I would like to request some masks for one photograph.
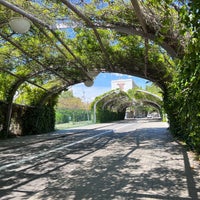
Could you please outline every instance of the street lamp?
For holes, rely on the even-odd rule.
[[[12,30],[17,33],[21,33],[22,34],[27,32],[28,31],[29,31],[31,24],[30,20],[25,17],[14,17],[10,19],[9,24]]]
[[[94,81],[95,77],[100,73],[96,70],[91,71],[87,72],[87,75],[92,79],[90,80],[86,80],[84,83],[85,86],[90,87],[94,84]]]
[[[90,71],[87,73],[89,77],[94,78],[100,73],[96,70],[92,70],[94,71]]]
[[[86,87],[90,87],[94,84],[93,80],[88,80],[84,82],[84,84]]]

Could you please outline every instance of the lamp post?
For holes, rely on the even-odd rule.
[[[92,79],[90,80],[86,80],[84,83],[84,84],[86,87],[90,87],[93,86],[95,77],[100,73],[96,70],[91,71],[87,72],[88,76]]]
[[[9,24],[12,30],[17,33],[21,33],[22,34],[27,32],[28,31],[29,31],[31,24],[30,20],[25,17],[13,17],[15,18],[11,18],[9,22]]]
[[[84,82],[84,84],[86,87],[90,87],[93,86],[94,82],[93,80],[88,80]]]
[[[116,90],[112,92],[105,95],[97,101],[94,103],[93,112],[94,110],[93,115],[93,120],[95,124],[96,122],[96,107],[99,102],[106,97],[114,93],[118,94],[119,92],[119,90]]]

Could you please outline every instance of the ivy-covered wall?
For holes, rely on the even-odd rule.
[[[191,36],[190,41],[185,51],[184,57],[177,63],[177,68],[178,74],[174,78],[174,82],[170,83],[168,88],[164,95],[164,106],[169,118],[171,131],[176,137],[180,138],[195,151],[200,154],[200,33],[199,29],[200,1],[194,1],[189,3],[189,10],[190,16],[187,11],[182,10],[182,21],[185,25],[185,30],[183,30],[183,33],[190,31]]]
[[[50,132],[54,130],[55,122],[55,112],[54,108],[47,106],[43,106],[39,107],[29,107],[24,114],[22,120],[23,121],[22,126],[22,133],[27,135],[32,134],[37,134]]]
[[[2,101],[0,101],[0,134],[3,128],[3,124],[5,120],[5,114],[6,104]]]
[[[34,107],[32,106],[25,106],[21,105],[13,104],[11,120],[10,128],[8,137],[12,136],[21,135],[26,135],[43,133],[50,132],[54,130],[55,122],[55,112],[53,107],[49,106]],[[5,119],[6,103],[1,101],[0,102],[0,138],[4,137],[3,131],[2,129],[3,123]]]

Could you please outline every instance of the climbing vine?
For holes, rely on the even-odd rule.
[[[182,9],[182,20],[184,23],[186,28],[182,34],[186,34],[186,30],[190,30],[191,37],[190,42],[187,47],[183,59],[179,61],[178,66],[178,74],[175,78],[173,83],[169,85],[168,91],[165,94],[165,106],[169,116],[171,129],[174,134],[185,141],[191,148],[200,153],[200,96],[200,52],[200,33],[199,29],[200,25],[199,17],[200,11],[200,1],[190,1],[188,5],[189,13]]]

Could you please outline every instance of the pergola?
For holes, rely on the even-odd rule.
[[[187,43],[189,36],[184,37],[179,34],[182,26],[179,20],[179,10],[181,6],[180,2],[175,1],[169,5],[165,3],[161,4],[155,4],[150,1],[142,1],[136,0],[126,1],[122,0],[112,1],[76,1],[60,0],[56,1],[24,0],[0,0],[0,36],[1,40],[0,55],[0,60],[1,82],[4,83],[1,87],[1,100],[7,102],[7,111],[6,115],[7,127],[9,126],[13,102],[30,105],[45,105],[53,98],[68,87],[77,83],[83,82],[87,85],[91,85],[96,75],[101,72],[114,72],[127,74],[147,79],[155,83],[164,90],[168,82],[172,81],[174,65],[173,58],[181,58],[184,52],[184,48]],[[31,23],[31,27],[26,33],[20,33],[13,31],[10,25],[11,18],[21,17]],[[31,103],[25,99],[25,94],[33,94],[34,96]]]
[[[144,105],[149,105],[154,108],[155,108],[155,109],[160,115],[161,117],[162,115],[162,111],[163,99],[161,97],[147,91],[143,90],[137,90],[136,93],[135,98],[137,99],[136,104],[141,103]]]

